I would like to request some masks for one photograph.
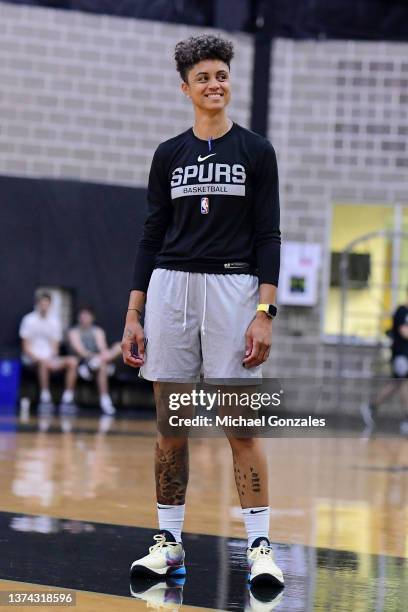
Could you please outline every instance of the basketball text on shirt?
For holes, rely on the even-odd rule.
[[[172,171],[171,190],[171,198],[174,199],[181,197],[200,194],[221,193],[225,195],[245,196],[245,188],[246,174],[245,167],[241,164],[215,163],[211,162],[207,165],[201,164],[190,165],[183,167],[178,167]]]

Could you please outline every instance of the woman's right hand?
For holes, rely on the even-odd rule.
[[[144,331],[137,315],[133,318],[127,317],[121,345],[122,352],[124,363],[132,367],[139,368],[144,364],[145,345],[144,342]],[[137,346],[137,356],[135,350]]]

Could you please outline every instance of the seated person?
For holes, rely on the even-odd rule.
[[[87,380],[91,380],[95,371],[100,400],[100,407],[105,414],[114,414],[116,410],[109,394],[108,376],[114,369],[112,362],[121,354],[120,343],[115,343],[109,348],[107,344],[106,336],[104,330],[94,324],[95,318],[95,314],[92,308],[88,306],[84,306],[79,309],[78,314],[78,324],[69,330],[68,335],[68,340],[71,348],[75,355],[80,358],[82,362],[78,369],[79,374]]]
[[[59,356],[59,345],[61,341],[61,329],[58,320],[50,315],[51,297],[49,293],[40,293],[36,298],[34,311],[24,316],[20,325],[19,334],[22,341],[22,361],[27,367],[36,367],[38,375],[40,388],[40,405],[53,405],[49,387],[50,372],[65,371],[65,388],[61,400],[61,405],[73,404],[75,387],[77,376],[78,359],[73,356]]]

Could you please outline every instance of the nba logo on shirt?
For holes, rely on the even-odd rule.
[[[202,197],[201,200],[201,214],[208,214],[209,212],[209,198],[207,197]]]

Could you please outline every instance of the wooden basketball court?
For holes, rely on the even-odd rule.
[[[154,421],[123,417],[98,417],[89,412],[79,416],[70,415],[32,418],[25,423],[12,419],[3,420],[0,437],[1,487],[0,537],[2,544],[0,591],[37,591],[76,590],[76,610],[142,610],[159,604],[132,596],[128,576],[129,564],[151,545],[156,523],[153,469]],[[406,439],[395,434],[362,439],[356,431],[340,437],[264,439],[270,464],[271,528],[276,557],[286,576],[286,587],[266,609],[293,610],[403,610],[408,594],[408,534],[408,445]],[[250,599],[246,583],[245,536],[234,480],[229,446],[223,438],[191,439],[190,472],[184,539],[188,574],[184,584],[166,588],[166,606],[173,609],[193,607],[213,609],[260,609],[259,602]]]

